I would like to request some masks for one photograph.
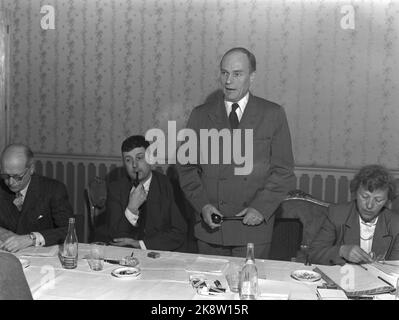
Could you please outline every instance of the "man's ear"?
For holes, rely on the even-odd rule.
[[[31,175],[35,172],[35,164],[33,161],[32,164],[30,166],[29,171]]]
[[[256,73],[256,71],[253,71],[250,75],[250,84],[252,84],[255,79]]]

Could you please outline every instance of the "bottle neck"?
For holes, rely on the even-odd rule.
[[[75,222],[70,220],[69,222],[68,229],[68,233],[70,233],[74,231],[75,227]]]
[[[255,263],[254,253],[254,249],[253,245],[248,245],[247,248],[247,253],[245,263]]]

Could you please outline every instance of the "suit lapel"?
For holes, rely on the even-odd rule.
[[[241,129],[249,128],[251,129],[255,128],[257,123],[258,123],[262,116],[263,115],[259,112],[257,104],[256,104],[253,96],[250,92],[248,102],[246,106],[238,128]]]
[[[225,128],[230,128],[230,126],[225,106],[223,97],[219,97],[216,101],[216,107],[211,110],[213,111],[209,112],[208,116],[213,123],[214,123],[214,127],[219,130]]]
[[[126,177],[123,182],[123,185],[121,191],[121,203],[122,203],[124,208],[126,208],[128,206],[130,194],[131,188],[132,190],[133,183],[127,176]]]
[[[355,201],[353,201],[350,209],[350,213],[347,219],[344,224],[343,229],[343,243],[341,244],[356,244],[360,246],[360,229],[359,216],[356,209]]]
[[[385,214],[385,208],[384,210],[379,216],[375,230],[373,240],[372,247],[372,251],[376,253],[378,255],[382,254],[386,254],[389,250],[390,246],[392,242],[392,235],[389,234],[388,223],[387,218]]]
[[[147,204],[147,206],[155,203],[159,203],[160,201],[160,189],[159,180],[156,172],[154,171],[152,171],[152,176],[150,184],[146,202]]]
[[[29,184],[22,208],[20,218],[21,219],[29,214],[31,211],[30,209],[34,207],[39,199],[40,195],[40,188],[39,184],[38,177],[34,175],[32,175],[31,180]]]

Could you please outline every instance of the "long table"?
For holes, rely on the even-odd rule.
[[[209,273],[196,269],[199,261],[209,261],[206,259],[216,259],[215,262],[243,264],[244,258],[213,256],[163,251],[158,251],[161,257],[153,259],[146,255],[150,251],[110,246],[106,247],[106,257],[110,259],[120,259],[133,253],[140,263],[141,275],[137,278],[116,278],[110,274],[118,265],[104,263],[104,269],[100,271],[92,271],[85,259],[89,251],[89,245],[81,243],[79,247],[79,257],[77,269],[64,269],[57,255],[45,257],[34,256],[22,256],[30,261],[29,266],[24,269],[25,274],[34,299],[40,300],[75,299],[117,299],[124,300],[131,299],[138,300],[142,299],[151,300],[192,300],[219,299],[234,300],[238,299],[238,294],[230,292],[225,277],[226,267],[221,272]],[[306,266],[302,263],[257,259],[256,263],[261,280],[265,286],[282,288],[289,294],[285,298],[296,300],[317,300],[316,289],[323,280],[311,283],[297,281],[290,276],[293,270],[311,270],[316,266]],[[225,293],[217,296],[206,296],[198,294],[189,282],[190,275],[202,273],[210,281],[219,280],[227,289]],[[279,297],[271,295],[261,295],[265,299],[274,299]],[[23,254],[17,254],[20,258]]]

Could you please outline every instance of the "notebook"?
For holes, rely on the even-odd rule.
[[[367,295],[372,295],[391,292],[395,290],[393,286],[369,272],[369,271],[358,265],[352,264],[346,264],[342,266],[320,266],[315,269],[315,271],[320,273],[323,279],[328,283],[334,282],[336,284],[338,289],[342,289],[348,297]]]
[[[348,298],[343,290],[337,289],[328,289],[318,288],[317,291],[317,295],[320,300],[348,300]]]

